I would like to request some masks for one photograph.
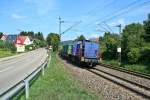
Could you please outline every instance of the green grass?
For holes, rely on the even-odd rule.
[[[147,74],[150,74],[150,66],[148,66],[140,64],[135,64],[129,65],[131,64],[127,64],[123,66],[125,68],[129,70],[135,71]]]
[[[52,58],[51,62],[46,70],[45,75],[43,76],[40,75],[38,79],[34,81],[34,82],[30,88],[30,96],[29,100],[99,100],[99,97],[93,94],[86,89],[80,86],[78,82],[72,78],[71,74],[64,69],[63,64],[60,63],[62,62],[59,62],[56,56],[56,53],[52,53]],[[25,95],[23,95],[17,100],[25,100]]]
[[[102,62],[100,63],[112,65],[117,67],[118,65],[119,67],[119,62],[116,60],[102,60]]]
[[[134,71],[140,72],[141,73],[150,74],[150,66],[149,65],[139,64],[121,64],[123,65],[119,66],[129,70]],[[118,61],[116,60],[103,60],[102,63],[105,64],[109,64],[116,67],[119,67],[118,63]]]
[[[5,57],[11,56],[16,54],[14,53],[13,53],[9,50],[4,49],[0,49],[0,58]]]

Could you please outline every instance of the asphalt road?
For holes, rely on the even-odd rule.
[[[22,80],[28,76],[30,74],[38,67],[44,62],[47,56],[47,54],[46,49],[42,48],[43,49],[39,49],[29,52],[25,53],[12,57],[8,58],[10,57],[4,59],[0,59],[0,94],[7,90],[11,87],[18,83],[18,82]]]

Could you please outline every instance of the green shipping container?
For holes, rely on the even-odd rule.
[[[72,54],[73,45],[68,45],[68,52],[67,50],[68,54]]]

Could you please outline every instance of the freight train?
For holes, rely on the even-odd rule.
[[[62,45],[62,50],[61,48],[60,55],[64,58],[65,58],[70,61],[80,64],[86,64],[92,67],[93,67],[98,64],[100,63],[100,45],[97,43],[92,42],[87,40],[82,40],[84,41],[72,41]]]

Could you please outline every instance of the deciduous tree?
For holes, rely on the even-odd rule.
[[[60,36],[56,33],[49,33],[46,39],[46,40],[49,46],[50,44],[53,48],[53,51],[57,51],[58,49],[58,48],[60,41]]]
[[[0,40],[3,35],[3,32],[0,32]]]
[[[101,42],[101,46],[103,53],[103,58],[112,59],[117,57],[117,47],[119,47],[120,43],[119,39],[120,41],[119,35],[115,34],[112,34],[108,32],[106,33],[105,33],[103,37]]]
[[[131,62],[134,62],[130,59],[127,58],[132,58],[133,56],[131,57],[132,54],[141,55],[136,53],[140,53],[141,52],[136,52],[135,54],[135,50],[139,49],[137,48],[141,49],[144,43],[144,41],[142,37],[142,36],[144,33],[144,28],[142,24],[138,23],[133,23],[131,24],[130,24],[126,26],[125,27],[122,34],[122,47],[123,51],[122,49],[124,56],[123,54],[124,59],[128,59],[130,63]],[[141,56],[134,56],[138,58],[135,58],[137,62],[138,60],[140,57]],[[137,49],[134,49],[135,48]]]
[[[142,36],[144,36],[144,40],[147,42],[150,42],[150,13],[148,16],[148,20],[145,20],[144,23],[145,34]]]
[[[85,40],[87,39],[83,36],[85,35],[79,35],[81,36],[77,37],[76,41],[80,41]]]
[[[44,41],[44,37],[42,32],[39,32],[35,34],[34,38],[38,39],[42,41]]]

